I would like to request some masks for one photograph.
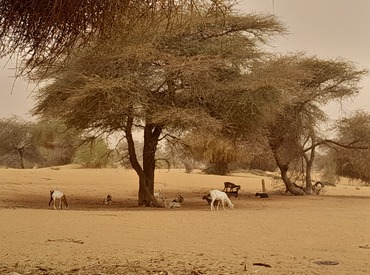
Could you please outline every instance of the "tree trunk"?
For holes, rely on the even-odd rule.
[[[286,187],[287,191],[294,195],[304,195],[305,192],[304,192],[303,188],[302,188],[291,181],[288,175],[288,171],[289,167],[288,164],[283,164],[280,159],[276,151],[273,154],[276,162],[280,170],[282,179]]]
[[[24,162],[23,154],[23,150],[22,148],[18,148],[16,149],[20,158],[20,163],[21,169],[25,169]]]
[[[143,169],[146,179],[146,185],[150,193],[154,195],[154,187],[155,165],[155,155],[158,143],[159,137],[162,131],[162,127],[152,124],[146,124],[144,130],[144,137],[143,160]]]
[[[311,140],[312,145],[309,156],[304,153],[306,152],[303,153],[304,159],[306,163],[306,180],[305,193],[310,194],[312,193],[312,180],[311,176],[312,168],[315,157],[315,151],[316,147],[314,144],[316,143],[316,139],[313,130],[311,136],[310,134]]]
[[[313,161],[312,159],[308,160],[307,158],[306,163],[306,171],[305,182],[306,184],[305,189],[305,193],[307,194],[311,194],[312,192],[312,180],[311,176]]]
[[[136,156],[135,147],[132,135],[132,130],[133,118],[129,117],[127,123],[125,130],[126,138],[128,145],[129,156],[131,165],[136,172],[139,178],[138,204],[140,206],[144,205],[147,206],[159,206],[158,202],[154,196],[154,180],[155,158],[155,148],[153,154],[146,154],[144,149],[143,156],[144,157],[143,164],[146,168],[145,170],[141,167],[138,161]],[[148,147],[149,144],[154,144],[154,143],[149,143],[150,140],[153,142],[153,140],[149,138],[151,131],[145,127],[144,132],[148,133],[144,134],[144,148],[149,148]],[[157,145],[159,134],[156,140],[155,146]],[[149,137],[145,138],[146,134]],[[157,133],[158,130],[154,131]]]

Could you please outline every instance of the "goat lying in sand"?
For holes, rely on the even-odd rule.
[[[179,195],[172,201],[175,202],[181,203],[180,204],[184,202],[184,198],[180,195]]]
[[[215,210],[214,205],[214,203],[216,200],[221,201],[224,211],[225,209],[225,201],[232,210],[234,207],[234,205],[229,198],[226,193],[218,190],[212,190],[210,191],[210,195],[212,199],[210,206],[211,204],[211,210]],[[220,203],[218,203],[217,207],[217,211],[218,209]]]
[[[106,198],[103,200],[102,204],[107,205],[111,205],[113,201],[112,202],[112,197],[109,193]]]
[[[178,202],[173,202],[175,201],[169,202],[168,202],[166,198],[162,198],[163,201],[166,208],[180,208],[181,206],[182,205]]]
[[[258,191],[255,195],[255,197],[265,198],[269,198],[269,195],[266,193],[258,193]]]
[[[55,205],[57,199],[59,199],[59,205],[58,209],[62,209],[62,202],[63,202],[67,210],[69,207],[69,206],[65,195],[61,191],[57,190],[50,190],[50,194],[49,209],[52,201],[54,209],[57,209]]]

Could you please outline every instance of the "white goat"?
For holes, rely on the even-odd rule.
[[[212,190],[210,191],[210,195],[212,199],[210,206],[211,204],[211,211],[214,210],[215,210],[214,205],[214,203],[216,200],[221,201],[224,211],[225,209],[225,205],[224,207],[225,201],[226,201],[228,205],[232,210],[234,206],[234,205],[229,198],[226,193],[218,190]],[[217,209],[218,210],[220,202],[219,204],[218,202]]]
[[[57,199],[59,199],[59,205],[58,209],[62,209],[62,202],[63,202],[67,210],[69,207],[66,197],[63,192],[62,192],[58,190],[50,190],[50,194],[49,209],[52,201],[53,201],[53,205],[54,209],[57,209],[55,205]]]
[[[154,194],[153,194],[155,198],[159,198],[163,199],[162,191],[164,190],[160,189],[159,188],[158,192],[154,192]]]
[[[163,201],[166,208],[180,208],[181,206],[182,205],[178,202],[173,202],[175,201],[169,202],[168,202],[166,198],[162,198]]]

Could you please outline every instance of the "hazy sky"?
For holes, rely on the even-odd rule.
[[[347,59],[355,63],[358,68],[370,68],[370,0],[364,0],[285,0],[240,0],[240,10],[248,13],[253,12],[259,13],[263,12],[274,13],[288,27],[290,34],[273,42],[273,49],[281,53],[290,52],[304,51],[308,54],[315,55],[321,58],[334,58],[339,57]],[[27,118],[33,103],[29,95],[34,87],[26,82],[18,79],[14,83],[14,63],[9,62],[6,67],[3,59],[0,63],[0,118],[18,115]],[[359,96],[352,102],[348,102],[341,107],[341,112],[346,112],[357,109],[363,109],[370,112],[370,75],[360,83],[363,88]],[[339,111],[334,105],[327,108],[331,114],[335,114]]]

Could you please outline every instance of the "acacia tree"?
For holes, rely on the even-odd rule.
[[[80,132],[73,129],[68,129],[64,124],[59,121],[48,119],[44,120],[39,120],[35,125],[33,133],[34,139],[39,151],[42,158],[38,164],[42,166],[46,166],[63,165],[70,164],[78,147],[83,144],[84,140]]]
[[[314,57],[307,57],[299,55],[277,58],[264,64],[257,69],[258,72],[270,74],[272,69],[276,78],[276,72],[282,71],[286,74],[282,77],[277,75],[275,88],[284,94],[284,108],[273,123],[269,125],[268,143],[287,189],[292,194],[299,195],[310,193],[312,188],[311,179],[311,173],[317,147],[327,144],[333,144],[333,140],[327,139],[321,132],[320,125],[328,119],[321,107],[331,101],[340,101],[357,94],[359,90],[359,82],[366,71],[356,69],[352,63],[344,60],[325,60]],[[304,181],[303,186],[296,184],[289,175],[294,165],[298,165]]]
[[[12,117],[12,118],[0,120],[0,156],[4,158],[5,157],[9,158],[11,163],[18,163],[17,167],[24,169],[25,167],[25,162],[34,160],[38,155],[33,133],[34,123],[30,122],[26,122],[16,117]]]
[[[338,131],[338,137],[335,143],[331,144],[330,150],[328,156],[333,158],[336,165],[336,174],[340,176],[345,176],[354,179],[362,180],[363,182],[370,183],[369,155],[370,141],[370,114],[363,111],[357,111],[348,117],[337,120],[336,127]]]
[[[239,125],[226,123],[229,116],[243,118],[238,122],[244,129],[252,126],[257,118],[263,120],[268,113],[262,111],[272,107],[265,96],[268,92],[252,92],[246,88],[246,77],[251,60],[262,56],[258,46],[272,35],[281,33],[285,30],[273,16],[241,15],[232,13],[228,8],[214,5],[197,9],[197,13],[184,9],[177,13],[172,13],[171,18],[159,12],[148,20],[141,18],[127,31],[126,27],[116,30],[109,40],[99,41],[95,47],[76,52],[65,64],[48,73],[48,78],[54,82],[39,91],[34,114],[53,117],[61,120],[68,125],[81,129],[112,133],[120,130],[127,142],[130,161],[139,178],[138,205],[158,205],[153,195],[154,189],[155,156],[158,143],[165,138],[169,138],[200,129],[211,132],[220,130],[232,132]],[[133,130],[140,130],[143,134],[142,166],[138,161],[133,135]],[[122,24],[127,24],[126,20],[122,19]]]

